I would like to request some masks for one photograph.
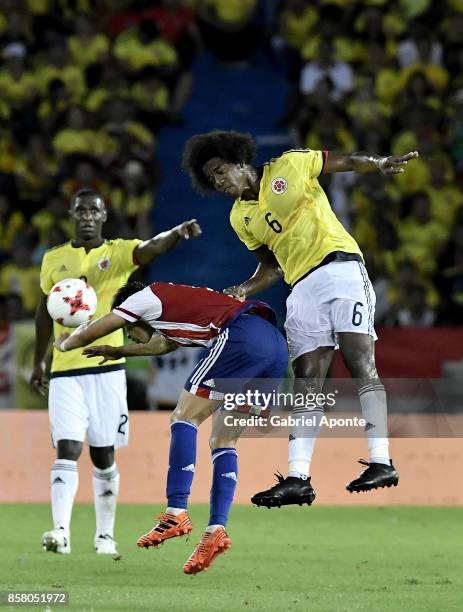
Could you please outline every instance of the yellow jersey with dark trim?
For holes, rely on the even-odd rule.
[[[273,252],[284,273],[285,281],[291,285],[317,266],[331,253],[338,251],[363,255],[355,240],[346,230],[333,212],[327,197],[318,180],[324,161],[324,152],[306,149],[288,151],[264,165],[260,186],[258,201],[237,199],[232,208],[230,216],[231,225],[240,239],[250,251],[265,245]]]
[[[95,290],[98,300],[97,310],[93,319],[98,318],[110,312],[113,298],[116,291],[127,282],[131,274],[137,269],[138,265],[134,257],[134,250],[141,241],[137,239],[133,240],[117,239],[104,241],[102,245],[87,252],[83,247],[73,247],[71,241],[53,248],[45,252],[41,265],[40,282],[42,290],[47,296],[54,284],[67,278],[76,278],[85,277],[87,281]],[[99,359],[87,359],[79,349],[63,353],[54,349],[51,373],[70,371],[71,376],[73,370],[92,369],[98,370]],[[94,342],[94,344],[107,344],[115,346],[123,346],[123,330],[118,330]],[[71,328],[64,327],[54,322],[54,337],[64,332],[73,332]],[[111,366],[124,363],[125,359],[110,362]]]

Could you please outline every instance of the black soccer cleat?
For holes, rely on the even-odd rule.
[[[360,476],[349,483],[345,488],[350,492],[357,492],[368,491],[374,489],[386,487],[397,486],[399,479],[399,475],[391,461],[389,465],[378,463],[370,463],[362,459],[359,463],[368,467]]]
[[[257,493],[251,498],[251,502],[258,506],[264,506],[268,508],[275,507],[280,507],[286,505],[299,505],[306,504],[310,506],[313,502],[316,496],[315,492],[311,485],[311,480],[309,476],[306,480],[300,478],[292,477],[285,478],[279,473],[274,474],[279,482],[271,488],[265,491]]]

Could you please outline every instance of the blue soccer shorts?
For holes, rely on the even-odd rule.
[[[225,393],[240,393],[244,387],[251,388],[253,379],[272,379],[277,381],[282,379],[286,371],[288,363],[288,348],[285,338],[275,326],[258,315],[252,314],[241,314],[237,319],[221,330],[215,342],[197,365],[185,384],[185,389],[192,394],[209,399],[222,400]]]

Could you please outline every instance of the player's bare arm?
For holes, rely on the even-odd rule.
[[[404,172],[408,161],[418,158],[419,154],[416,150],[401,156],[383,156],[366,152],[357,152],[345,154],[334,151],[330,151],[326,160],[323,171],[324,173],[345,172],[349,171],[362,172],[380,171],[383,175],[390,175],[399,174]]]
[[[187,240],[191,238],[197,238],[201,233],[201,227],[196,219],[191,219],[180,224],[167,231],[161,233],[148,240],[144,241],[135,248],[135,256],[138,262],[143,265],[149,264],[160,255],[173,248],[183,239]]]
[[[88,345],[96,340],[105,336],[123,327],[127,324],[126,320],[113,313],[109,313],[101,318],[87,325],[78,327],[72,334],[64,333],[55,339],[54,346],[58,351],[65,352]]]
[[[34,364],[30,382],[31,388],[40,394],[44,396],[48,388],[48,380],[45,374],[46,367],[45,364],[45,358],[48,347],[53,331],[53,323],[47,311],[47,296],[43,294],[38,304],[35,316],[35,328],[36,340],[34,354]]]
[[[224,289],[224,293],[240,299],[245,299],[249,296],[251,296],[263,291],[274,285],[276,282],[282,278],[283,273],[272,251],[266,246],[262,246],[252,251],[259,261],[259,265],[251,278],[238,285],[232,286]]]
[[[86,358],[103,357],[99,365],[101,365],[108,361],[115,360],[125,357],[143,356],[162,355],[173,351],[177,349],[179,345],[155,332],[147,343],[134,343],[118,347],[107,345],[94,346],[84,349],[82,353],[88,357]]]
[[[401,156],[383,156],[372,153],[364,152],[357,152],[346,154],[330,151],[324,166],[324,173],[343,172],[349,171],[362,172],[380,171],[383,175],[390,175],[404,173],[408,161],[419,157],[418,151],[413,151]]]

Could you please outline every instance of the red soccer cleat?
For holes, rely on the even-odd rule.
[[[158,522],[150,531],[139,538],[137,542],[137,546],[144,548],[155,547],[161,544],[166,540],[176,537],[189,534],[193,528],[191,521],[186,511],[178,515],[173,515],[165,512],[160,514],[157,518]]]
[[[207,532],[203,533],[201,540],[196,547],[194,551],[183,567],[184,573],[189,574],[196,574],[202,571],[206,571],[218,555],[224,552],[231,547],[231,541],[224,528],[220,527],[211,533]]]

